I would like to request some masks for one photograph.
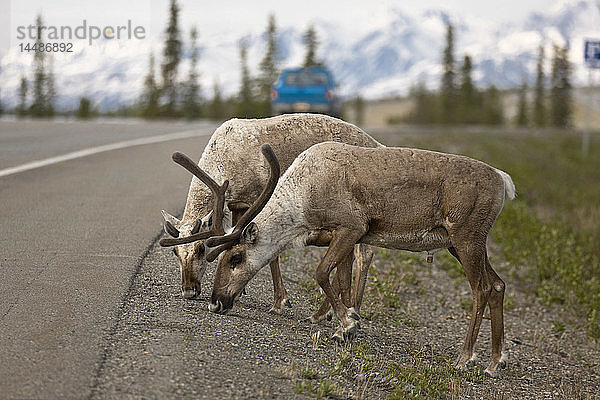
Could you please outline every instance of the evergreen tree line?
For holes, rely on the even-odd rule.
[[[573,109],[572,89],[571,78],[572,68],[568,59],[568,48],[554,44],[551,61],[551,71],[549,79],[544,75],[544,67],[545,59],[544,48],[540,45],[536,73],[535,87],[531,91],[524,79],[519,91],[517,111],[515,122],[518,126],[531,126],[542,127],[546,126],[559,127],[572,127]],[[529,99],[532,93],[533,98],[530,104]]]
[[[223,119],[231,116],[244,118],[271,116],[271,90],[280,73],[279,65],[280,61],[277,45],[277,29],[274,15],[269,16],[265,33],[266,37],[266,46],[264,55],[259,64],[257,76],[252,77],[248,63],[248,40],[244,39],[239,42],[241,79],[237,95],[224,99],[217,80],[213,86],[213,95],[211,99],[204,99],[197,69],[199,57],[198,44],[198,31],[193,27],[190,33],[190,68],[185,81],[178,81],[178,66],[182,58],[183,46],[178,25],[179,8],[175,0],[171,0],[165,42],[160,69],[161,83],[156,81],[156,61],[154,55],[150,54],[149,71],[144,82],[144,88],[138,103],[138,114],[146,118],[168,117],[183,117],[191,119],[202,118]],[[306,49],[305,66],[322,64],[316,57],[318,42],[316,31],[311,24],[303,36]]]
[[[43,38],[40,31],[37,36],[33,53],[33,76],[28,80],[26,76],[22,75],[18,91],[18,96],[19,100],[15,111],[18,117],[51,118],[56,115],[55,106],[55,102],[57,95],[54,76],[52,52],[40,51],[39,49],[44,46]],[[79,107],[75,115],[80,118],[88,118],[98,113],[92,107],[90,99],[86,97],[80,97]],[[43,26],[43,21],[40,13],[36,19],[35,25],[39,27]]]
[[[251,77],[247,60],[247,41],[243,39],[240,43],[241,75],[241,82],[238,96],[234,100],[233,116],[244,118],[266,117],[272,115],[271,104],[271,90],[280,73],[279,64],[280,60],[277,47],[277,33],[274,15],[270,15],[266,32],[267,40],[265,53],[259,65],[259,73],[257,77]],[[305,67],[324,64],[316,58],[317,49],[319,44],[316,32],[313,26],[310,24],[303,36],[303,41],[306,47],[306,53],[303,65]]]
[[[39,118],[50,118],[54,116],[55,112],[54,104],[56,96],[56,90],[54,80],[52,53],[36,50],[33,56],[33,76],[28,80],[26,76],[22,75],[18,91],[19,101],[17,107],[16,112],[19,117],[28,116]],[[34,48],[38,49],[44,45],[42,35],[38,34]],[[43,25],[41,15],[38,15],[35,22],[38,27]]]
[[[212,99],[203,99],[198,64],[200,55],[198,43],[198,30],[194,27],[190,30],[188,47],[184,49],[179,22],[180,9],[175,0],[171,0],[161,63],[157,66],[154,54],[150,53],[148,74],[145,78],[143,91],[136,106],[124,115],[137,115],[147,118],[210,118],[219,120],[234,116],[245,118],[271,116],[271,87],[280,74],[276,23],[273,15],[269,16],[265,33],[266,47],[256,76],[252,76],[248,64],[248,41],[244,39],[239,43],[241,80],[238,93],[228,98],[223,97],[219,83],[215,80]],[[442,59],[443,73],[438,91],[429,91],[423,81],[412,88],[410,94],[415,99],[415,106],[408,118],[409,122],[423,124],[480,124],[499,125],[506,122],[501,92],[493,85],[485,89],[477,87],[473,81],[473,59],[467,54],[459,65],[454,59],[454,27],[448,24]],[[566,48],[554,44],[549,78],[544,75],[545,54],[542,46],[539,50],[535,85],[531,89],[524,78],[518,93],[517,113],[514,123],[520,126],[544,126],[567,127],[571,125],[573,109],[572,101],[571,70]],[[33,73],[31,78],[22,77],[19,89],[19,101],[16,111],[19,116],[51,117],[55,114],[54,105],[56,94],[51,53],[35,51],[33,61]],[[319,43],[315,29],[311,24],[302,36],[306,49],[304,66],[323,65],[316,56]],[[77,117],[88,118],[96,114],[89,98],[81,97]],[[188,51],[190,61],[187,75],[181,80],[178,71],[184,50]],[[356,108],[365,108],[360,98],[356,100]],[[43,26],[41,15],[37,15],[36,26]],[[36,45],[43,46],[43,39],[39,36]]]
[[[473,68],[473,60],[469,55],[465,55],[460,66],[454,60],[454,29],[452,25],[448,25],[442,60],[442,74],[439,91],[429,91],[423,81],[412,88],[410,94],[415,99],[415,106],[408,118],[409,122],[420,124],[471,124],[500,125],[506,123],[505,112],[501,93],[494,84],[483,90],[475,85],[472,78]],[[572,111],[572,97],[570,80],[571,70],[567,55],[567,48],[554,45],[554,52],[551,62],[550,90],[547,89],[543,66],[545,61],[543,47],[540,46],[535,87],[533,93],[533,104],[528,103],[529,91],[525,78],[519,92],[517,115],[514,122],[520,126],[547,126],[566,127],[571,125]]]
[[[211,99],[203,99],[198,66],[200,55],[198,43],[198,31],[195,26],[190,30],[188,47],[184,48],[179,22],[180,9],[176,0],[170,0],[169,9],[162,59],[159,66],[153,52],[149,58],[149,70],[144,80],[143,90],[136,105],[122,109],[115,114],[125,116],[141,116],[145,118],[184,118],[193,119],[202,118],[223,119],[234,116],[239,117],[262,117],[271,115],[271,87],[280,74],[277,41],[277,29],[274,16],[269,15],[266,33],[266,46],[264,55],[258,67],[258,76],[251,76],[247,60],[248,46],[247,39],[240,42],[241,81],[238,93],[228,98],[223,97],[218,81],[214,82]],[[18,116],[51,117],[55,114],[54,105],[56,94],[52,64],[51,53],[36,51],[34,54],[32,78],[22,76],[18,93],[19,99],[16,111]],[[316,31],[311,24],[303,36],[306,48],[305,66],[323,64],[316,58],[318,43]],[[89,97],[81,96],[75,115],[80,118],[89,118],[98,114]],[[188,51],[190,61],[187,75],[181,80],[179,69],[184,53],[184,49]],[[36,26],[43,26],[41,14],[36,18]],[[43,46],[43,38],[39,36],[36,43],[36,47]]]
[[[191,119],[199,118],[203,114],[201,92],[197,67],[199,57],[198,42],[198,31],[194,26],[190,31],[189,38],[190,66],[186,80],[180,82],[178,72],[184,50],[179,25],[179,15],[180,9],[175,0],[171,0],[169,6],[169,17],[165,33],[165,44],[162,54],[162,62],[160,66],[160,82],[156,80],[155,61],[154,53],[150,53],[149,66],[149,71],[144,81],[144,88],[138,103],[138,114],[146,118],[172,118],[185,117]]]

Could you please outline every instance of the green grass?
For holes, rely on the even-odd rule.
[[[500,255],[507,263],[500,272],[508,275],[510,284],[516,284],[535,295],[542,303],[561,303],[583,320],[587,334],[593,338],[600,338],[600,213],[600,141],[598,137],[593,137],[590,154],[585,158],[580,151],[580,138],[568,132],[531,135],[470,133],[464,134],[454,132],[446,134],[434,134],[411,138],[396,144],[464,154],[484,161],[509,173],[514,180],[519,196],[518,200],[507,203],[492,231],[492,238],[500,247]],[[459,277],[459,271],[450,264],[442,263],[447,266],[450,276]]]
[[[329,368],[329,377],[342,377],[355,383],[357,397],[361,397],[365,393],[369,393],[374,385],[385,389],[391,399],[412,399],[453,398],[460,393],[460,389],[466,382],[481,383],[485,380],[483,372],[480,368],[461,370],[454,368],[451,354],[433,354],[430,347],[408,349],[406,355],[400,358],[400,362],[389,361],[373,354],[369,345],[365,343],[356,343],[349,347],[339,349],[336,362]]]
[[[300,372],[300,376],[305,379],[314,379],[318,376],[318,372],[308,367],[306,367]]]
[[[319,372],[307,365],[307,366],[299,371],[297,371],[297,366],[295,361],[293,361],[290,368],[291,379],[294,385],[294,392],[297,394],[304,394],[319,399],[327,397],[335,391],[335,386],[328,378],[319,379]]]
[[[335,387],[329,380],[325,379],[317,382],[318,381],[303,379],[295,379],[295,394],[306,394],[310,396],[315,398],[320,399],[327,396],[334,391]]]
[[[455,369],[452,363],[447,356],[433,356],[428,359],[418,358],[413,364],[405,365],[393,363],[386,366],[388,380],[391,379],[393,389],[389,399],[428,399],[447,398],[449,394],[454,394],[458,392],[461,385],[467,382],[482,383],[484,380],[484,373],[478,368],[463,370]]]

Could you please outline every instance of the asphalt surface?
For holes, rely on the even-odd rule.
[[[336,354],[333,346],[313,348],[311,337],[319,330],[323,331],[323,336],[334,333],[334,325],[327,327],[298,322],[310,315],[306,299],[294,284],[295,274],[306,260],[302,257],[291,265],[285,265],[282,272],[294,304],[293,308],[284,310],[282,315],[268,314],[272,299],[272,285],[268,268],[263,268],[247,287],[248,294],[237,301],[234,309],[224,316],[210,313],[207,308],[214,270],[210,268],[203,286],[201,296],[194,300],[186,300],[181,297],[175,256],[154,244],[150,249],[133,281],[118,320],[104,342],[106,346],[103,361],[98,368],[91,399],[157,399],[174,398],[197,399],[275,399],[310,398],[310,393],[297,394],[292,377],[311,359],[320,364],[328,357]]]
[[[98,380],[98,372],[105,359],[107,342],[121,316],[127,295],[145,256],[161,232],[161,207],[177,215],[183,209],[190,179],[188,174],[170,161],[170,154],[177,149],[199,159],[208,138],[216,126],[212,124],[158,123],[129,122],[125,123],[18,121],[0,121],[0,170],[91,147],[144,137],[182,131],[196,131],[199,137],[138,146],[104,152],[19,173],[0,177],[0,397],[11,399],[32,398],[89,398]]]

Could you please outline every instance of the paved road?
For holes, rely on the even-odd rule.
[[[161,231],[160,208],[176,213],[182,210],[190,177],[169,159],[173,150],[182,150],[198,159],[215,126],[211,124],[151,123],[14,122],[0,121],[0,170],[82,149],[149,136],[185,131],[196,131],[200,136],[108,151],[10,175],[0,177],[0,398],[89,398],[105,354],[106,339],[120,317],[123,302],[145,254]]]

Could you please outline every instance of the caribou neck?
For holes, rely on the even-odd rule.
[[[195,220],[205,216],[212,208],[212,195],[208,187],[206,187],[197,177],[193,177],[190,185],[186,204],[183,215],[183,220]]]
[[[265,265],[283,251],[290,248],[303,246],[305,242],[304,239],[308,231],[306,222],[303,216],[302,210],[302,206],[296,202],[281,201],[280,197],[286,197],[285,194],[280,194],[276,191],[261,212],[255,217],[254,221],[258,227],[259,231],[257,242],[253,248],[261,260],[261,267]]]

